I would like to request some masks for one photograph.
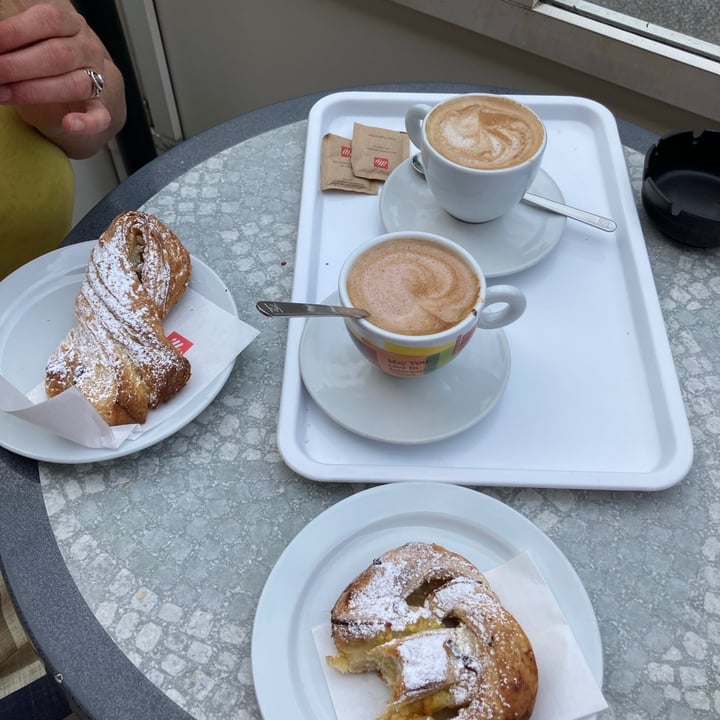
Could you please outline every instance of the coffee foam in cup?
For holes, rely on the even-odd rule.
[[[425,131],[428,141],[436,151],[452,162],[474,169],[501,169],[518,165],[532,158],[543,145],[545,131],[542,123],[532,110],[523,105],[503,96],[487,96],[467,95],[455,98],[440,104],[429,113],[425,121]]]
[[[405,335],[426,335],[446,330],[466,318],[476,305],[480,291],[480,279],[464,259],[450,249],[427,240],[402,238],[390,240],[370,248],[353,263],[347,277],[347,292],[353,305],[367,309],[370,313],[369,322],[388,331]]]

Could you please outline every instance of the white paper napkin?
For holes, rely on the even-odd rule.
[[[532,559],[526,552],[502,565],[484,573],[506,608],[514,615],[525,631],[535,652],[539,676],[539,686],[532,720],[576,720],[590,716],[607,708],[607,704],[581,650],[554,597]],[[375,673],[353,674],[342,674],[328,665],[325,658],[336,653],[330,634],[330,627],[327,623],[313,629],[314,638],[338,720],[374,720],[381,716],[390,696],[387,686]]]
[[[191,364],[192,374],[188,383],[174,398],[149,412],[147,420],[143,425],[108,426],[89,402],[74,387],[53,398],[46,399],[43,382],[44,367],[38,368],[38,384],[27,397],[0,375],[0,410],[21,418],[86,447],[111,449],[119,447],[126,439],[136,437],[154,427],[207,389],[212,382],[258,334],[257,330],[189,288],[164,320],[164,328],[169,338],[174,332],[192,344],[184,353]]]

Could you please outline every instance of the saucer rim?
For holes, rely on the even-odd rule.
[[[403,171],[408,177],[419,176],[412,166],[412,155],[401,162],[388,176],[380,193],[378,206],[380,219],[385,232],[421,230],[442,235],[460,244],[473,254],[480,264],[487,279],[493,279],[507,277],[531,268],[538,264],[552,253],[556,248],[567,227],[567,218],[558,214],[551,215],[548,220],[549,225],[556,228],[555,237],[539,252],[525,262],[507,263],[503,266],[496,268],[485,258],[477,257],[473,248],[466,247],[467,235],[459,230],[475,226],[480,230],[486,223],[465,223],[447,214],[448,226],[457,226],[459,232],[448,232],[448,228],[435,226],[419,228],[396,226],[389,221],[387,207],[388,199],[387,187],[392,188],[401,182]],[[564,203],[565,199],[560,187],[549,172],[541,167],[529,190],[533,190],[540,177],[543,182],[549,182],[552,190],[541,193],[549,199]],[[542,209],[525,203],[522,209],[532,213],[547,213]],[[547,232],[540,236],[546,240]],[[539,247],[543,244],[538,241],[535,245]],[[498,218],[488,224],[502,219]]]
[[[512,359],[508,338],[503,329],[479,329],[464,352],[470,357],[470,353],[479,351],[478,344],[479,332],[498,338],[500,342],[500,354],[503,373],[487,406],[463,423],[450,426],[443,432],[427,433],[410,438],[398,435],[389,437],[372,431],[366,424],[360,425],[334,411],[318,394],[316,385],[309,376],[307,358],[318,355],[312,351],[306,353],[305,348],[309,330],[319,323],[327,323],[329,327],[337,327],[336,337],[343,336],[347,338],[347,347],[355,352],[343,323],[338,323],[336,318],[308,318],[302,330],[298,352],[298,363],[303,386],[312,400],[330,420],[358,437],[391,445],[420,445],[445,440],[460,434],[475,426],[495,409],[506,391],[511,371]],[[381,370],[372,367],[367,360],[362,360],[372,378],[374,372],[380,376]],[[440,370],[445,373],[455,371],[459,366],[452,362]],[[328,296],[323,302],[331,304],[337,301],[337,292]],[[416,380],[432,380],[433,376],[429,375]],[[475,370],[483,364],[478,357]],[[400,378],[399,382],[413,381],[412,377],[408,379]],[[464,397],[473,398],[470,393]]]

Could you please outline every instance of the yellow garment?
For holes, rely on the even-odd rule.
[[[32,259],[58,247],[70,230],[74,200],[74,177],[71,164],[63,151],[21,120],[12,107],[0,105],[0,279]]]
[[[63,151],[21,120],[12,107],[0,106],[0,280],[17,268],[34,258],[56,248],[70,230],[74,199],[74,176],[70,162]],[[16,614],[3,580],[0,574],[0,699],[46,674],[44,664],[37,655]]]
[[[42,677],[46,672],[43,662],[37,655],[16,614],[11,601],[1,573],[0,576],[0,699]]]

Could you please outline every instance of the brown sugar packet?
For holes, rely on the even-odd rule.
[[[385,180],[394,169],[409,156],[409,140],[408,133],[354,123],[352,142],[353,151],[351,161],[353,172],[357,177],[361,177],[379,180]]]
[[[352,148],[352,140],[328,132],[322,139],[321,156],[321,191],[335,189],[374,195],[378,195],[378,181],[356,177],[353,173],[351,164]]]

